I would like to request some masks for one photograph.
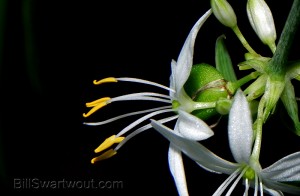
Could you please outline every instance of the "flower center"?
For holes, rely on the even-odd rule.
[[[172,103],[172,109],[176,109],[181,105],[179,101],[175,100],[173,100]]]
[[[245,178],[249,180],[250,181],[255,179],[256,172],[250,167],[248,168],[247,169],[245,173],[244,172],[243,178]]]

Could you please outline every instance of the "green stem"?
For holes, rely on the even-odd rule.
[[[282,33],[278,43],[277,48],[273,57],[269,64],[270,70],[271,72],[275,73],[279,73],[283,72],[288,60],[288,55],[295,35],[300,23],[300,0],[294,0],[294,1],[289,14]]]
[[[256,124],[255,133],[255,140],[253,148],[251,157],[255,160],[258,161],[259,159],[261,146],[262,138],[262,132],[263,120],[262,115],[263,117],[263,111],[265,103],[265,101],[264,97],[263,97],[260,102],[258,108],[258,113],[257,115],[258,117],[255,124]]]
[[[232,29],[238,38],[241,42],[242,44],[248,51],[249,52],[252,54],[257,55],[255,56],[259,56],[252,48],[246,40],[242,34],[239,28],[237,27],[239,26],[236,26],[232,28]]]

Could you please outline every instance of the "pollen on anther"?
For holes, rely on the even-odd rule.
[[[101,155],[92,159],[91,162],[93,164],[98,161],[105,160],[103,159],[107,159],[113,156],[118,152],[112,149],[109,149],[109,150],[105,152]]]
[[[86,107],[93,107],[97,105],[102,102],[105,102],[111,99],[110,97],[103,97],[105,98],[101,98],[91,102],[86,103]]]
[[[94,79],[93,84],[98,85],[104,83],[117,82],[117,79],[113,77],[107,77],[109,78],[105,78],[100,80],[95,80]]]

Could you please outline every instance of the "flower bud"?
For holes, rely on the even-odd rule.
[[[217,19],[224,25],[231,28],[235,27],[237,25],[237,21],[236,16],[233,9],[229,3],[225,0],[212,0],[210,1],[212,10]]]
[[[272,14],[270,9],[264,0],[248,0],[247,5],[247,12],[248,18],[252,27],[262,42],[270,47],[273,52],[275,51],[276,47],[275,43],[276,37],[276,31],[274,22]]]
[[[193,65],[190,75],[187,81],[184,86],[185,92],[186,90],[187,95],[191,97],[193,101],[200,102],[213,102],[217,101],[221,98],[226,98],[230,97],[226,88],[226,84],[227,82],[219,71],[213,66],[208,64],[203,63],[199,64]],[[215,108],[209,108],[207,109],[201,109],[193,111],[192,114],[203,120],[209,119],[209,118],[218,114]]]

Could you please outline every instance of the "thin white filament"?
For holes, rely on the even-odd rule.
[[[245,182],[245,191],[243,195],[244,196],[248,196],[249,186],[249,181],[246,177]]]
[[[241,169],[240,168],[238,169],[229,176],[219,187],[215,192],[213,195],[214,196],[220,196],[225,190],[228,186],[240,172]]]
[[[119,137],[137,125],[150,118],[156,115],[163,113],[169,112],[173,112],[175,110],[173,109],[164,109],[166,110],[161,110],[153,112],[142,117],[132,123],[119,132],[116,136],[117,137]]]
[[[118,144],[114,150],[116,151],[122,147],[126,142],[138,134],[139,134],[144,131],[149,129],[153,127],[152,126],[150,123],[146,125],[142,127],[141,127],[128,135],[122,142]],[[174,120],[178,118],[178,115],[174,115],[176,116],[169,117],[159,120],[158,121],[158,122],[163,123],[164,123]]]
[[[171,103],[171,98],[170,96],[157,93],[153,93],[146,92],[142,93],[136,93],[124,95],[116,97],[115,97],[107,101],[107,103],[110,103],[118,101],[136,100],[143,100],[158,101],[162,102]],[[160,99],[160,98],[166,98],[164,99]],[[161,97],[159,98],[156,97]]]
[[[258,178],[256,174],[255,177],[255,185],[254,196],[257,196],[258,190]]]
[[[263,185],[261,179],[259,178],[260,194],[260,196],[261,196],[265,195],[263,193]]]
[[[225,196],[230,196],[232,192],[236,186],[238,182],[239,182],[241,178],[244,174],[246,172],[247,168],[245,168],[234,182],[228,191]]]
[[[121,77],[123,78],[115,78],[119,81],[133,82],[138,83],[147,84],[149,85],[158,87],[172,92],[175,92],[175,90],[160,84],[154,82],[141,79],[135,78],[125,77]]]
[[[171,108],[173,106],[162,106],[164,107],[159,107],[151,109],[143,110],[129,113],[117,116],[103,121],[98,122],[94,122],[86,123],[86,122],[83,124],[89,125],[96,126],[110,123],[117,120],[131,116],[145,113],[149,113],[155,111]]]

